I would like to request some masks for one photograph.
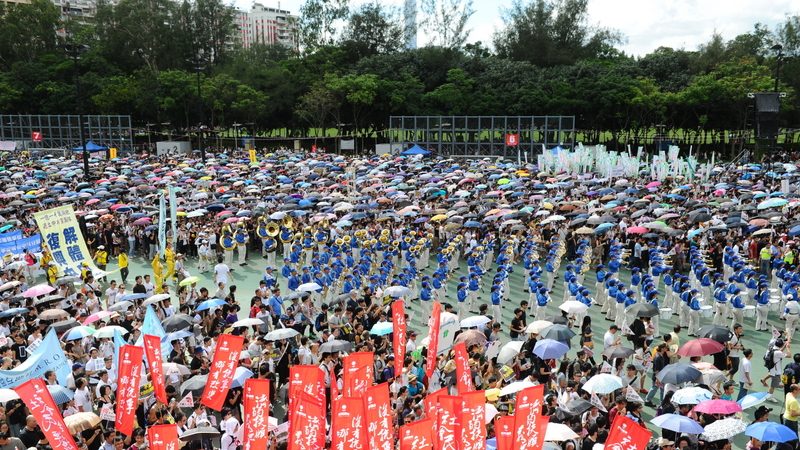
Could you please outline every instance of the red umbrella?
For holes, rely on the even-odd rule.
[[[742,408],[737,402],[728,400],[717,399],[715,400],[708,400],[700,402],[694,409],[695,412],[709,414],[719,414],[728,415],[743,411]]]
[[[647,228],[639,226],[634,226],[632,227],[628,227],[625,231],[629,234],[644,234],[648,232],[649,231]]]
[[[687,342],[681,346],[677,353],[682,356],[690,357],[697,356],[704,356],[718,353],[724,349],[724,345],[712,339],[706,338],[699,338]]]

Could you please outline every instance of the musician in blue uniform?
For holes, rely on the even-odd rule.
[[[246,260],[247,249],[247,245],[249,241],[249,234],[244,225],[240,223],[237,227],[234,237],[236,242],[236,246],[238,253],[238,263],[240,266],[247,265]]]

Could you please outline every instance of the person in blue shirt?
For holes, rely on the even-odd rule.
[[[432,309],[432,296],[431,287],[428,281],[424,281],[421,283],[421,287],[419,295],[419,299],[421,303],[421,307],[423,315],[423,317],[429,317]]]
[[[607,281],[608,291],[608,299],[606,303],[608,306],[606,314],[606,320],[614,321],[616,318],[616,314],[617,310],[616,305],[616,298],[618,291],[617,285],[618,283],[616,279],[611,278]]]
[[[460,317],[464,318],[468,317],[469,313],[467,306],[466,300],[468,296],[467,284],[462,282],[458,284],[457,289],[457,293],[458,309]]]
[[[289,258],[284,258],[284,264],[281,270],[281,274],[284,278],[288,279],[291,274],[292,267],[291,262]]]
[[[672,315],[679,315],[679,318],[683,317],[682,308],[683,303],[680,295],[682,291],[681,289],[683,282],[683,275],[679,274],[675,274],[671,288],[672,298]],[[683,323],[680,320],[679,323]]]
[[[718,295],[714,300],[714,312],[713,325],[722,325],[727,319],[729,310],[727,295],[729,293],[737,292],[740,290],[733,284],[731,283],[732,291],[727,289],[718,291]]]
[[[497,323],[502,323],[501,308],[501,303],[502,295],[501,288],[499,284],[493,284],[491,288],[490,298],[492,305],[492,311],[495,319]]]
[[[699,329],[699,325],[700,315],[701,306],[699,300],[698,292],[695,288],[690,291],[689,302],[689,306],[690,310],[689,315],[688,334],[691,336],[696,336]]]
[[[271,311],[271,315],[274,325],[276,325],[283,312],[283,302],[282,298],[280,294],[280,290],[277,287],[272,289],[272,294],[269,298],[268,301]]]
[[[681,284],[681,291],[679,297],[681,300],[681,313],[679,317],[681,327],[688,327],[689,318],[690,312],[690,308],[689,306],[691,298],[691,293],[689,289],[689,282],[685,282]]]
[[[730,328],[733,329],[734,324],[740,323],[739,324],[743,323],[743,313],[746,305],[737,289],[737,292],[734,293],[730,299],[730,303],[731,311],[733,317]]]
[[[274,268],[270,266],[265,268],[265,273],[263,279],[266,285],[267,289],[271,289],[278,283],[274,275]]]
[[[300,285],[301,284],[299,276],[297,274],[297,270],[293,268],[292,267],[291,272],[291,273],[288,279],[287,284],[287,288],[292,291],[295,291]]]
[[[302,269],[302,273],[300,276],[301,284],[310,283],[312,279],[312,276],[310,272],[310,268],[307,266],[303,266]]]
[[[625,286],[620,283],[618,284],[615,296],[615,323],[621,330],[625,320],[625,305],[627,298],[626,290]]]
[[[649,289],[645,295],[644,300],[649,304],[653,305],[660,312],[659,304],[658,299],[658,292],[654,289]],[[654,329],[653,336],[660,336],[660,330],[659,326],[660,322],[660,316],[661,315],[657,314],[651,318],[651,322]]]
[[[634,267],[631,271],[631,276],[630,281],[631,287],[634,291],[637,297],[641,298],[640,286],[641,280],[642,282],[642,278],[639,267]]]
[[[444,289],[444,284],[442,281],[442,277],[438,271],[434,272],[431,284],[434,290],[434,299],[441,302],[444,301],[445,295]]]
[[[604,288],[604,284],[607,273],[604,265],[601,264],[596,267],[595,275],[596,279],[595,286],[595,302],[601,306],[605,303],[605,299],[601,292]]]
[[[477,299],[479,294],[478,293],[481,288],[481,279],[479,273],[472,273],[469,278],[468,287],[469,292],[468,296],[467,307],[470,312],[475,311],[475,302]]]

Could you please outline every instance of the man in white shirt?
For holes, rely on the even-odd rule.
[[[412,331],[411,330],[408,334],[408,339],[406,345],[406,351],[407,353],[415,351],[417,347],[417,345],[415,341],[416,337],[416,332]]]
[[[145,288],[145,292],[148,297],[154,295],[155,286],[154,285],[149,274],[145,275],[143,284]]]
[[[608,331],[604,334],[604,338],[603,340],[604,344],[604,348],[606,349],[617,346],[621,345],[621,340],[617,334],[619,328],[615,325],[611,325]]]
[[[222,257],[217,258],[218,263],[214,267],[214,274],[216,283],[221,283],[228,284],[229,277],[231,270],[228,265],[224,264]]]
[[[304,336],[301,339],[301,345],[298,350],[298,358],[301,365],[311,365],[313,360],[311,352],[308,346],[308,337]]]
[[[75,381],[76,387],[74,397],[75,405],[77,409],[81,412],[93,412],[91,394],[88,387],[88,384],[85,378],[81,378]]]
[[[105,290],[105,294],[107,307],[111,307],[116,302],[116,298],[119,292],[116,281],[112,280],[109,287]]]
[[[96,377],[97,372],[104,369],[104,361],[97,348],[93,347],[90,351],[90,358],[86,364],[85,368],[86,372],[89,377]]]
[[[744,349],[742,352],[743,356],[740,360],[738,372],[739,380],[738,378],[740,390],[737,399],[737,401],[747,395],[749,389],[752,385],[752,370],[751,361],[753,353],[751,349]]]

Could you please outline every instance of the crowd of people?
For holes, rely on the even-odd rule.
[[[533,166],[484,159],[461,161],[381,156],[359,159],[332,155],[277,152],[253,164],[234,153],[205,161],[169,157],[95,161],[92,180],[84,179],[71,159],[4,160],[0,206],[3,221],[31,236],[39,231],[31,213],[69,202],[75,208],[83,236],[99,273],[86,266],[78,278],[64,275],[44,240],[41,251],[6,256],[0,278],[1,372],[22,365],[51,328],[57,331],[72,370],[60,406],[64,416],[92,412],[98,422],[74,430],[79,449],[145,449],[148,426],[175,422],[190,448],[236,449],[242,443],[242,379],[230,389],[222,411],[212,411],[198,401],[205,385],[191,381],[209,373],[218,337],[231,333],[245,338],[240,364],[256,378],[272,380],[272,415],[282,424],[287,422],[290,367],[309,364],[324,369],[327,394],[342,381],[342,357],[349,352],[373,352],[375,383],[389,383],[394,429],[426,418],[426,396],[443,389],[453,395],[460,393],[453,348],[439,354],[433,375],[426,374],[428,320],[435,302],[442,304],[442,322],[459,322],[452,343],[466,343],[472,386],[485,392],[487,437],[493,442],[496,418],[514,413],[516,387],[545,385],[544,416],[570,430],[546,442],[566,450],[591,450],[604,443],[616,416],[624,415],[653,432],[652,445],[662,449],[728,449],[749,424],[779,420],[795,433],[793,440],[763,440],[747,431],[747,449],[795,448],[800,407],[800,353],[792,355],[791,345],[799,314],[796,234],[800,234],[796,197],[780,190],[781,180],[796,173],[795,165],[719,167],[702,180],[679,177],[631,179],[540,172]],[[166,404],[143,393],[136,410],[136,429],[131,436],[116,432],[114,420],[100,413],[115,405],[118,342],[102,328],[121,326],[125,343],[140,343],[148,306],[165,326],[169,345]],[[0,407],[0,449],[50,448],[23,401],[13,398]],[[391,303],[404,301],[409,328],[402,371],[396,371],[393,335],[380,326],[392,321]],[[157,196],[165,186],[178,186],[176,233],[159,242]],[[767,331],[769,344],[759,347],[744,330]],[[276,428],[270,448],[286,447],[286,429]],[[53,293],[26,295],[29,287],[50,284]],[[48,385],[60,385],[53,372],[44,376]],[[243,279],[244,266],[260,274]],[[653,408],[655,419],[645,419],[644,408]],[[190,433],[213,426],[219,433]],[[93,327],[88,334],[76,332],[83,324]]]

